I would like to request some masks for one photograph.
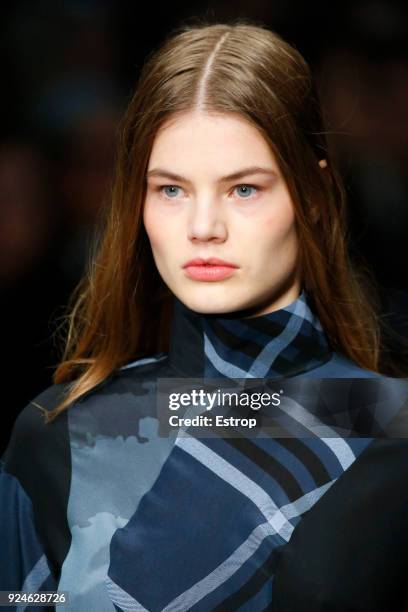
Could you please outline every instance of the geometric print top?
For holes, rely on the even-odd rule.
[[[194,312],[177,299],[175,301],[175,321],[170,348],[170,359],[174,367],[184,376],[243,378],[277,378],[292,376],[313,369],[329,360],[332,355],[328,340],[317,317],[310,309],[304,288],[298,298],[288,305],[272,312],[244,319],[239,313],[215,314],[202,314]]]
[[[49,425],[43,425],[38,405],[51,409],[64,389],[64,385],[52,385],[26,406],[17,419],[0,473],[0,526],[4,543],[0,557],[0,590],[56,590],[69,592],[69,602],[64,609],[74,612],[218,610],[308,612],[328,610],[403,610],[407,600],[406,585],[407,550],[408,468],[406,438],[378,439],[368,436],[308,435],[285,437],[215,436],[204,438],[174,432],[165,437],[159,435],[156,395],[159,378],[201,377],[206,378],[256,378],[280,380],[343,378],[369,380],[361,399],[375,415],[402,414],[401,405],[408,399],[406,381],[390,386],[393,380],[363,369],[332,350],[304,290],[298,298],[284,308],[247,319],[237,314],[205,315],[192,311],[175,298],[169,352],[158,353],[123,366]],[[290,417],[306,433],[309,420],[305,405]]]

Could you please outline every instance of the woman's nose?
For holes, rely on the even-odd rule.
[[[189,220],[189,225],[188,232],[190,239],[194,238],[202,240],[208,240],[214,238],[225,238],[227,233],[226,222],[224,212],[220,203],[215,199],[211,199],[207,198],[197,201],[193,204]]]

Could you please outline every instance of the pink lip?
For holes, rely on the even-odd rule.
[[[208,258],[195,258],[187,262],[183,267],[191,266],[208,265],[216,265],[232,267],[236,268],[236,265],[221,259],[213,257]]]
[[[232,275],[238,266],[217,258],[211,258],[205,259],[201,258],[197,258],[187,262],[187,263],[182,266],[186,269],[186,274],[192,279],[206,281],[215,281],[224,279]]]

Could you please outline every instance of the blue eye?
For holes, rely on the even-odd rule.
[[[159,188],[160,190],[169,189],[179,189],[179,187],[175,185],[164,185]],[[171,197],[169,198],[172,199],[172,196],[168,196],[168,194],[166,194],[167,197]],[[173,194],[174,196],[174,191]]]
[[[234,190],[237,189],[241,190],[239,199],[250,199],[251,194],[253,190],[259,193],[260,189],[254,185],[250,184],[242,184],[234,186]],[[181,189],[178,185],[162,185],[157,188],[159,192],[163,192],[166,198],[171,199],[175,199],[179,195],[177,191]]]
[[[237,185],[236,188],[239,189],[244,188],[245,191],[241,191],[241,195],[242,193],[245,197],[239,199],[248,199],[248,192],[250,196],[250,194],[249,190],[254,190],[258,191],[258,188],[253,185],[247,184],[240,184],[242,185]]]

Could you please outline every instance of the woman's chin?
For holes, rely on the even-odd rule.
[[[231,290],[227,296],[225,291],[215,290],[213,286],[209,291],[207,288],[198,288],[194,290],[187,291],[179,294],[179,299],[190,309],[202,314],[227,313],[237,309],[237,298]]]
[[[237,312],[237,316],[248,312],[248,317],[255,306],[251,306],[252,302],[248,299],[249,295],[249,291],[235,291],[222,287],[215,287],[213,282],[209,288],[209,283],[204,287],[199,287],[176,293],[178,299],[184,303],[187,307],[196,312],[203,314],[224,314]]]

